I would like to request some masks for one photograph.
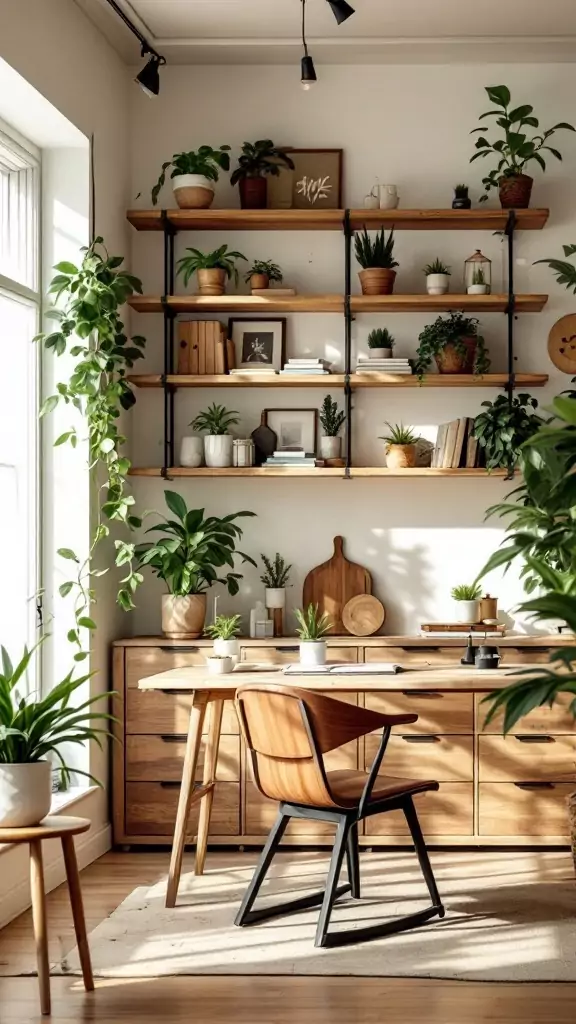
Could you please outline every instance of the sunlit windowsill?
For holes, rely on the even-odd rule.
[[[72,787],[66,791],[54,793],[52,799],[50,814],[60,814],[66,812],[74,806],[77,802],[96,790],[98,787],[93,785],[83,786]],[[0,844],[0,855],[11,848],[11,844]]]

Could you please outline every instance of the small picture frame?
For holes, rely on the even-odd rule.
[[[268,208],[305,209],[341,209],[343,205],[343,149],[296,149],[289,147],[281,147],[294,162],[294,170],[282,167],[278,176],[270,176],[268,180]]]
[[[273,371],[280,371],[283,367],[285,359],[286,339],[286,318],[267,319],[263,318],[254,320],[230,318],[229,323],[229,338],[234,342],[236,357],[236,369],[248,370],[252,369],[256,371],[266,369]]]
[[[317,442],[318,412],[317,408],[292,408],[288,409],[264,409],[265,423],[277,436],[277,450],[302,448],[305,453],[316,454]]]

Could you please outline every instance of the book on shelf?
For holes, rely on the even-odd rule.
[[[284,365],[301,365],[314,366],[319,364],[328,368],[331,366],[331,362],[323,358],[317,357],[312,358],[306,357],[294,357],[288,359]]]
[[[469,417],[463,417],[439,425],[431,464],[432,468],[450,469],[467,468],[474,468],[481,465],[481,453],[476,439],[473,435],[474,418]]]
[[[368,367],[364,365],[357,366],[355,372],[359,375],[377,375],[375,374],[386,376],[411,376],[413,371],[409,368],[397,367]]]
[[[280,370],[281,375],[292,376],[325,376],[330,375],[330,371],[320,367],[317,368],[313,367],[296,367],[285,367],[281,372]]]
[[[269,367],[251,367],[249,368],[235,368],[230,370],[230,375],[241,376],[254,377],[278,375],[279,371]]]

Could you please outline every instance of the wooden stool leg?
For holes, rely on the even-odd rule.
[[[195,875],[203,875],[207,850],[211,814],[214,796],[214,789],[221,731],[223,708],[223,700],[212,702],[210,713],[210,724],[207,743],[206,742],[203,778],[203,786],[212,786],[201,799],[200,806],[195,865]]]
[[[51,1010],[47,923],[43,864],[41,840],[37,839],[30,841],[30,866],[31,888],[32,912],[37,961],[41,1011],[45,1015],[50,1014]]]
[[[169,872],[166,901],[166,907],[171,908],[175,906],[177,897],[190,808],[191,807],[195,776],[202,735],[202,731],[206,707],[206,694],[202,692],[195,692],[190,717],[186,751],[175,828]]]
[[[81,888],[73,836],[65,834],[61,838],[73,919],[84,983],[85,991],[94,991],[94,985],[88,941],[87,936]]]

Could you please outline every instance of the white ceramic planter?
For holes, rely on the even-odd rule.
[[[439,295],[447,293],[449,289],[449,275],[445,274],[429,274],[426,279],[427,292],[431,295]]]
[[[341,438],[338,436],[322,436],[320,439],[320,454],[323,459],[336,459],[341,457]]]
[[[216,638],[213,643],[213,651],[215,655],[231,658],[234,663],[238,661],[240,652],[238,639],[234,638],[225,640],[227,639]]]
[[[204,438],[204,453],[206,466],[223,468],[232,466],[233,438],[229,433],[222,435],[206,435]]]
[[[307,667],[320,666],[326,663],[326,640],[319,640],[317,641],[301,641],[299,649],[300,655],[300,664]]]
[[[477,295],[488,294],[488,286],[485,284],[469,285],[466,293],[473,295]]]
[[[476,599],[472,601],[455,601],[454,605],[456,616],[456,621],[462,623],[471,624],[479,621],[479,603]]]
[[[384,359],[392,357],[392,348],[369,348],[369,358],[374,359]]]
[[[202,465],[204,452],[204,439],[200,436],[186,436],[182,438],[180,452],[180,466],[196,468]]]
[[[265,605],[267,609],[284,609],[286,604],[286,592],[285,588],[265,588]]]
[[[175,176],[172,180],[174,194],[179,207],[185,209],[198,209],[209,208],[214,198],[214,183],[202,175],[189,174]]]
[[[49,813],[52,796],[52,765],[48,760],[19,764],[0,764],[0,827],[20,828],[36,825]]]
[[[230,673],[232,672],[234,665],[232,657],[207,657],[207,665],[209,674],[216,675],[220,675]]]

